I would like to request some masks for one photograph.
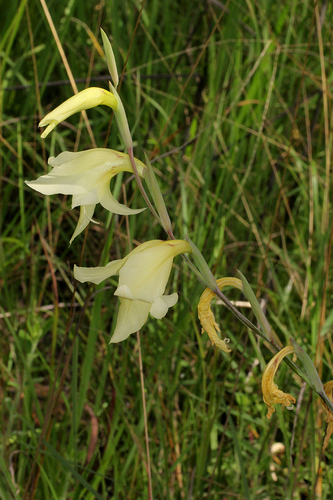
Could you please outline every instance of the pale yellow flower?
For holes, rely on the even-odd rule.
[[[220,348],[223,352],[230,352],[225,341],[218,336],[217,332],[220,332],[220,329],[218,325],[215,320],[214,314],[211,310],[211,302],[215,295],[213,291],[208,287],[201,296],[198,306],[198,315],[202,328],[202,334],[205,330],[210,338],[213,344]],[[220,278],[216,282],[220,290],[227,286],[232,286],[242,290],[242,283],[240,279],[234,278]]]
[[[131,334],[141,329],[150,314],[157,319],[161,319],[166,315],[169,308],[176,304],[179,294],[163,295],[171,272],[174,256],[183,253],[191,253],[191,246],[184,240],[170,240],[166,241],[152,240],[138,246],[123,259],[113,261],[103,267],[86,268],[74,266],[74,277],[81,282],[89,281],[97,284],[114,275],[119,275],[119,283],[115,295],[120,296],[120,306],[115,330],[111,339],[112,343],[123,341]]]
[[[116,111],[117,109],[117,100],[112,93],[104,89],[96,87],[90,87],[76,94],[64,102],[44,117],[39,124],[39,128],[48,125],[41,135],[43,139],[61,122],[65,120],[70,116],[78,112],[95,107],[99,105],[106,105]]]
[[[333,432],[333,415],[325,403],[322,403],[325,409],[326,413],[326,420],[325,420],[328,425],[326,434],[323,446],[323,451],[327,448],[329,440]],[[333,401],[333,381],[329,381],[331,382],[327,382],[324,386],[323,385],[325,393],[330,400]]]
[[[268,408],[267,418],[270,419],[272,414],[275,410],[272,404],[283,404],[287,407],[290,407],[292,403],[296,402],[295,398],[290,395],[283,392],[284,391],[279,390],[277,385],[274,381],[274,377],[279,366],[282,360],[286,355],[291,354],[294,350],[293,346],[286,346],[277,353],[271,360],[267,365],[264,371],[262,379],[262,386],[263,398]]]
[[[48,174],[44,175],[33,181],[25,181],[28,186],[45,195],[61,194],[72,195],[72,208],[80,206],[80,217],[75,231],[70,241],[72,242],[75,237],[82,232],[92,219],[96,204],[99,203],[110,212],[122,215],[131,215],[139,213],[145,209],[132,209],[118,202],[110,191],[110,180],[120,172],[133,172],[128,155],[114,150],[103,148],[97,148],[81,152],[64,152],[55,157],[51,157],[48,162],[52,169]],[[134,159],[140,176],[143,176],[145,166],[140,160]]]

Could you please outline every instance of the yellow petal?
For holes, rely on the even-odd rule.
[[[283,358],[290,353],[294,352],[294,348],[291,346],[286,346],[274,356],[271,360],[267,365],[263,375],[262,382],[262,387],[263,397],[264,401],[268,407],[267,417],[269,420],[275,410],[272,405],[278,403],[283,404],[287,407],[296,402],[295,398],[290,395],[283,392],[284,391],[279,390],[277,384],[274,383],[274,377],[277,370]]]
[[[130,334],[140,330],[147,320],[151,304],[141,301],[135,301],[124,298],[120,298],[120,305],[115,330],[111,338],[110,343],[118,343],[128,338]]]
[[[328,425],[324,442],[323,447],[323,451],[327,448],[329,440],[333,432],[333,415],[325,403],[323,403],[326,413],[326,422]],[[327,382],[324,386],[323,385],[325,393],[330,400],[333,401],[333,381],[329,381],[331,382]]]
[[[80,209],[80,215],[74,232],[70,240],[69,245],[71,245],[71,244],[76,237],[77,236],[86,228],[90,221],[92,221],[92,217],[95,209],[95,205],[93,204],[94,205],[89,205],[81,206]],[[93,222],[97,223],[96,221]]]
[[[211,302],[215,295],[211,289],[207,288],[203,293],[200,299],[198,306],[198,315],[202,328],[202,334],[205,330],[210,338],[213,344],[220,348],[223,352],[230,352],[225,341],[221,340],[217,333],[221,331],[218,325],[215,321],[215,318],[210,306],[211,306]],[[233,286],[241,290],[242,290],[242,283],[240,279],[234,278],[222,278],[217,280],[217,284],[220,290],[227,286]]]

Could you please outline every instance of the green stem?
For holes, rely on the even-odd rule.
[[[129,148],[128,147],[127,152],[129,156],[133,170],[134,175],[137,182],[137,184],[142,195],[148,207],[152,213],[153,215],[159,222],[161,224],[160,218],[159,217],[151,203],[147,194],[144,188],[136,166],[134,157],[133,152],[133,148]]]

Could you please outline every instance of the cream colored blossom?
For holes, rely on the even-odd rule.
[[[279,390],[277,385],[274,381],[274,377],[279,366],[281,362],[285,356],[294,352],[294,348],[291,346],[286,346],[277,353],[271,360],[267,365],[264,371],[262,379],[262,387],[263,397],[264,401],[268,407],[267,419],[270,419],[272,414],[275,410],[272,404],[283,404],[287,407],[290,407],[291,403],[295,403],[296,401],[294,397]]]
[[[217,333],[221,331],[218,325],[215,320],[214,314],[211,310],[211,302],[215,295],[213,291],[208,287],[201,296],[198,306],[198,315],[202,328],[202,334],[205,330],[210,338],[213,344],[220,348],[223,352],[232,352],[228,348],[225,340],[221,340]],[[234,278],[220,278],[216,282],[220,290],[227,286],[232,286],[242,290],[242,283],[240,279]]]
[[[72,195],[72,208],[80,206],[80,215],[78,223],[70,242],[83,231],[92,219],[96,204],[99,203],[110,212],[122,215],[131,215],[139,213],[145,209],[132,209],[118,202],[110,191],[110,180],[120,172],[133,172],[128,155],[120,152],[104,148],[97,148],[81,152],[64,152],[55,157],[51,157],[48,162],[52,169],[48,174],[44,175],[33,181],[25,181],[29,187],[45,195],[61,194]],[[136,159],[136,165],[140,176],[143,176],[145,165],[140,161]]]
[[[325,403],[322,403],[325,409],[326,413],[326,423],[328,424],[325,438],[323,446],[323,451],[327,448],[329,440],[333,432],[333,415]],[[325,393],[330,400],[333,401],[333,381],[329,381],[331,382],[327,382],[324,386],[323,385]]]
[[[48,125],[41,135],[43,139],[61,122],[65,120],[70,116],[78,112],[95,107],[99,105],[106,105],[116,111],[117,109],[117,101],[112,93],[104,89],[96,87],[90,87],[76,94],[64,102],[44,117],[39,124],[39,128]]]
[[[115,330],[111,339],[112,343],[123,341],[131,334],[139,330],[147,320],[149,312],[156,319],[161,319],[166,315],[169,308],[176,304],[178,297],[177,292],[167,296],[164,293],[170,274],[174,257],[181,253],[191,253],[191,246],[183,240],[170,240],[166,241],[152,240],[138,246],[123,259],[113,261],[103,267],[86,268],[74,266],[74,277],[81,282],[89,281],[97,284],[114,275],[119,275],[119,283],[115,295],[120,296],[120,306]]]

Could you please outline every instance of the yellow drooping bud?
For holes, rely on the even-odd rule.
[[[326,434],[323,446],[323,451],[327,448],[329,440],[333,432],[333,415],[325,403],[323,403],[326,413],[326,420],[325,420],[328,425]],[[323,385],[325,393],[329,399],[333,401],[333,381],[330,381]]]
[[[117,101],[112,93],[104,89],[96,87],[91,87],[80,92],[68,99],[44,117],[39,124],[39,128],[48,125],[41,135],[44,139],[58,124],[66,119],[73,114],[81,111],[95,107],[99,105],[104,105],[108,106],[117,112]]]
[[[289,394],[284,393],[283,391],[279,390],[277,384],[275,384],[274,379],[275,374],[283,358],[294,351],[293,346],[286,346],[277,353],[271,360],[267,365],[265,370],[263,374],[262,382],[262,386],[263,398],[268,408],[267,418],[270,419],[272,414],[275,410],[272,404],[283,404],[287,407],[291,407],[291,403],[295,403],[296,399]]]
[[[202,328],[202,334],[205,330],[210,338],[213,344],[220,348],[223,352],[232,352],[228,348],[225,340],[221,340],[217,333],[221,331],[218,325],[215,320],[214,314],[211,310],[211,301],[215,295],[213,291],[208,287],[201,296],[198,306],[198,315]],[[240,279],[228,277],[219,279],[216,282],[220,290],[227,286],[232,286],[241,290],[242,290],[242,283]]]

